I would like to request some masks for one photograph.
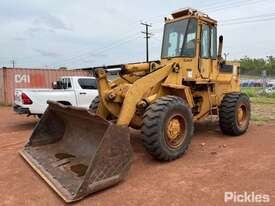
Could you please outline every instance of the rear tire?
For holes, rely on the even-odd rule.
[[[143,124],[141,129],[143,136],[143,143],[146,149],[155,159],[163,161],[170,161],[178,158],[184,154],[188,148],[193,134],[194,127],[193,120],[193,116],[191,110],[185,101],[181,98],[174,96],[167,96],[161,97],[148,107],[143,116]]]
[[[246,94],[240,93],[229,93],[231,94],[226,94],[223,99],[222,102],[219,112],[219,121],[220,127],[223,133],[227,135],[236,136],[242,135],[243,134],[247,131],[249,124],[251,112],[250,102],[249,98]]]
[[[92,102],[89,107],[90,108],[88,109],[94,113],[96,113],[98,107],[100,102],[100,100],[99,96],[96,96],[92,101]]]

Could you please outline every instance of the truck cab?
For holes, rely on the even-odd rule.
[[[47,107],[47,101],[50,100],[58,102],[67,105],[75,106],[85,108],[89,108],[90,105],[93,99],[98,95],[96,78],[92,77],[63,76],[55,82],[54,81],[51,89],[31,89],[19,88],[15,90],[14,111],[19,114],[36,115],[41,116],[45,111]]]

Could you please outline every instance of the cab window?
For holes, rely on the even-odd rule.
[[[168,49],[168,56],[172,57],[179,56],[180,49],[180,45],[182,45],[183,39],[183,34],[175,32],[169,34],[169,41],[170,47]]]
[[[162,58],[169,58],[182,56],[187,57],[191,57],[195,56],[196,44],[196,39],[197,21],[194,17],[189,19],[185,19],[170,23],[166,24],[164,30],[164,35],[162,51]]]
[[[91,89],[89,90],[97,89],[97,84],[96,79],[94,79],[82,78],[78,80],[78,82],[81,88],[84,89]]]
[[[72,88],[71,82],[70,78],[66,78],[62,79],[62,88],[64,89],[68,89]]]
[[[209,50],[210,42],[210,38],[209,40],[210,34],[210,29],[208,25],[203,25],[202,27],[201,44],[201,57],[204,58],[209,58],[210,55],[209,54],[210,48]]]
[[[196,36],[197,26],[196,21],[195,19],[191,19],[189,25],[188,24],[188,29],[186,34],[186,38],[184,43],[181,55],[184,56],[191,57],[195,56],[196,44]]]
[[[212,27],[211,30],[211,57],[212,59],[216,59],[217,57],[217,29],[216,27]]]

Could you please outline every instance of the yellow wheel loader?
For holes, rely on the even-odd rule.
[[[205,14],[194,9],[183,9],[172,14],[170,18],[166,18],[163,37],[161,60],[142,63],[129,64],[121,65],[120,77],[112,81],[108,81],[105,69],[101,67],[95,71],[98,82],[99,96],[93,101],[89,110],[62,105],[58,103],[49,101],[48,109],[34,130],[27,145],[22,150],[21,154],[24,158],[66,202],[76,201],[91,193],[104,189],[118,183],[126,176],[132,162],[132,151],[130,140],[129,127],[140,129],[143,136],[143,143],[147,151],[156,159],[162,161],[170,161],[181,157],[187,150],[193,134],[195,121],[202,120],[212,115],[218,115],[221,130],[225,135],[237,136],[245,133],[248,127],[250,118],[250,102],[248,97],[240,92],[240,83],[239,68],[237,63],[224,62],[221,57],[223,40],[222,36],[217,40],[217,22]]]

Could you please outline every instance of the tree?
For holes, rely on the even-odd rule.
[[[241,71],[242,74],[249,75],[255,75],[260,76],[262,73],[262,71],[266,70],[268,75],[271,76],[275,76],[275,57],[271,56],[267,56],[266,59],[262,58],[250,58],[246,56],[244,58],[240,59]]]
[[[59,70],[67,70],[69,68],[65,67],[60,67]]]

